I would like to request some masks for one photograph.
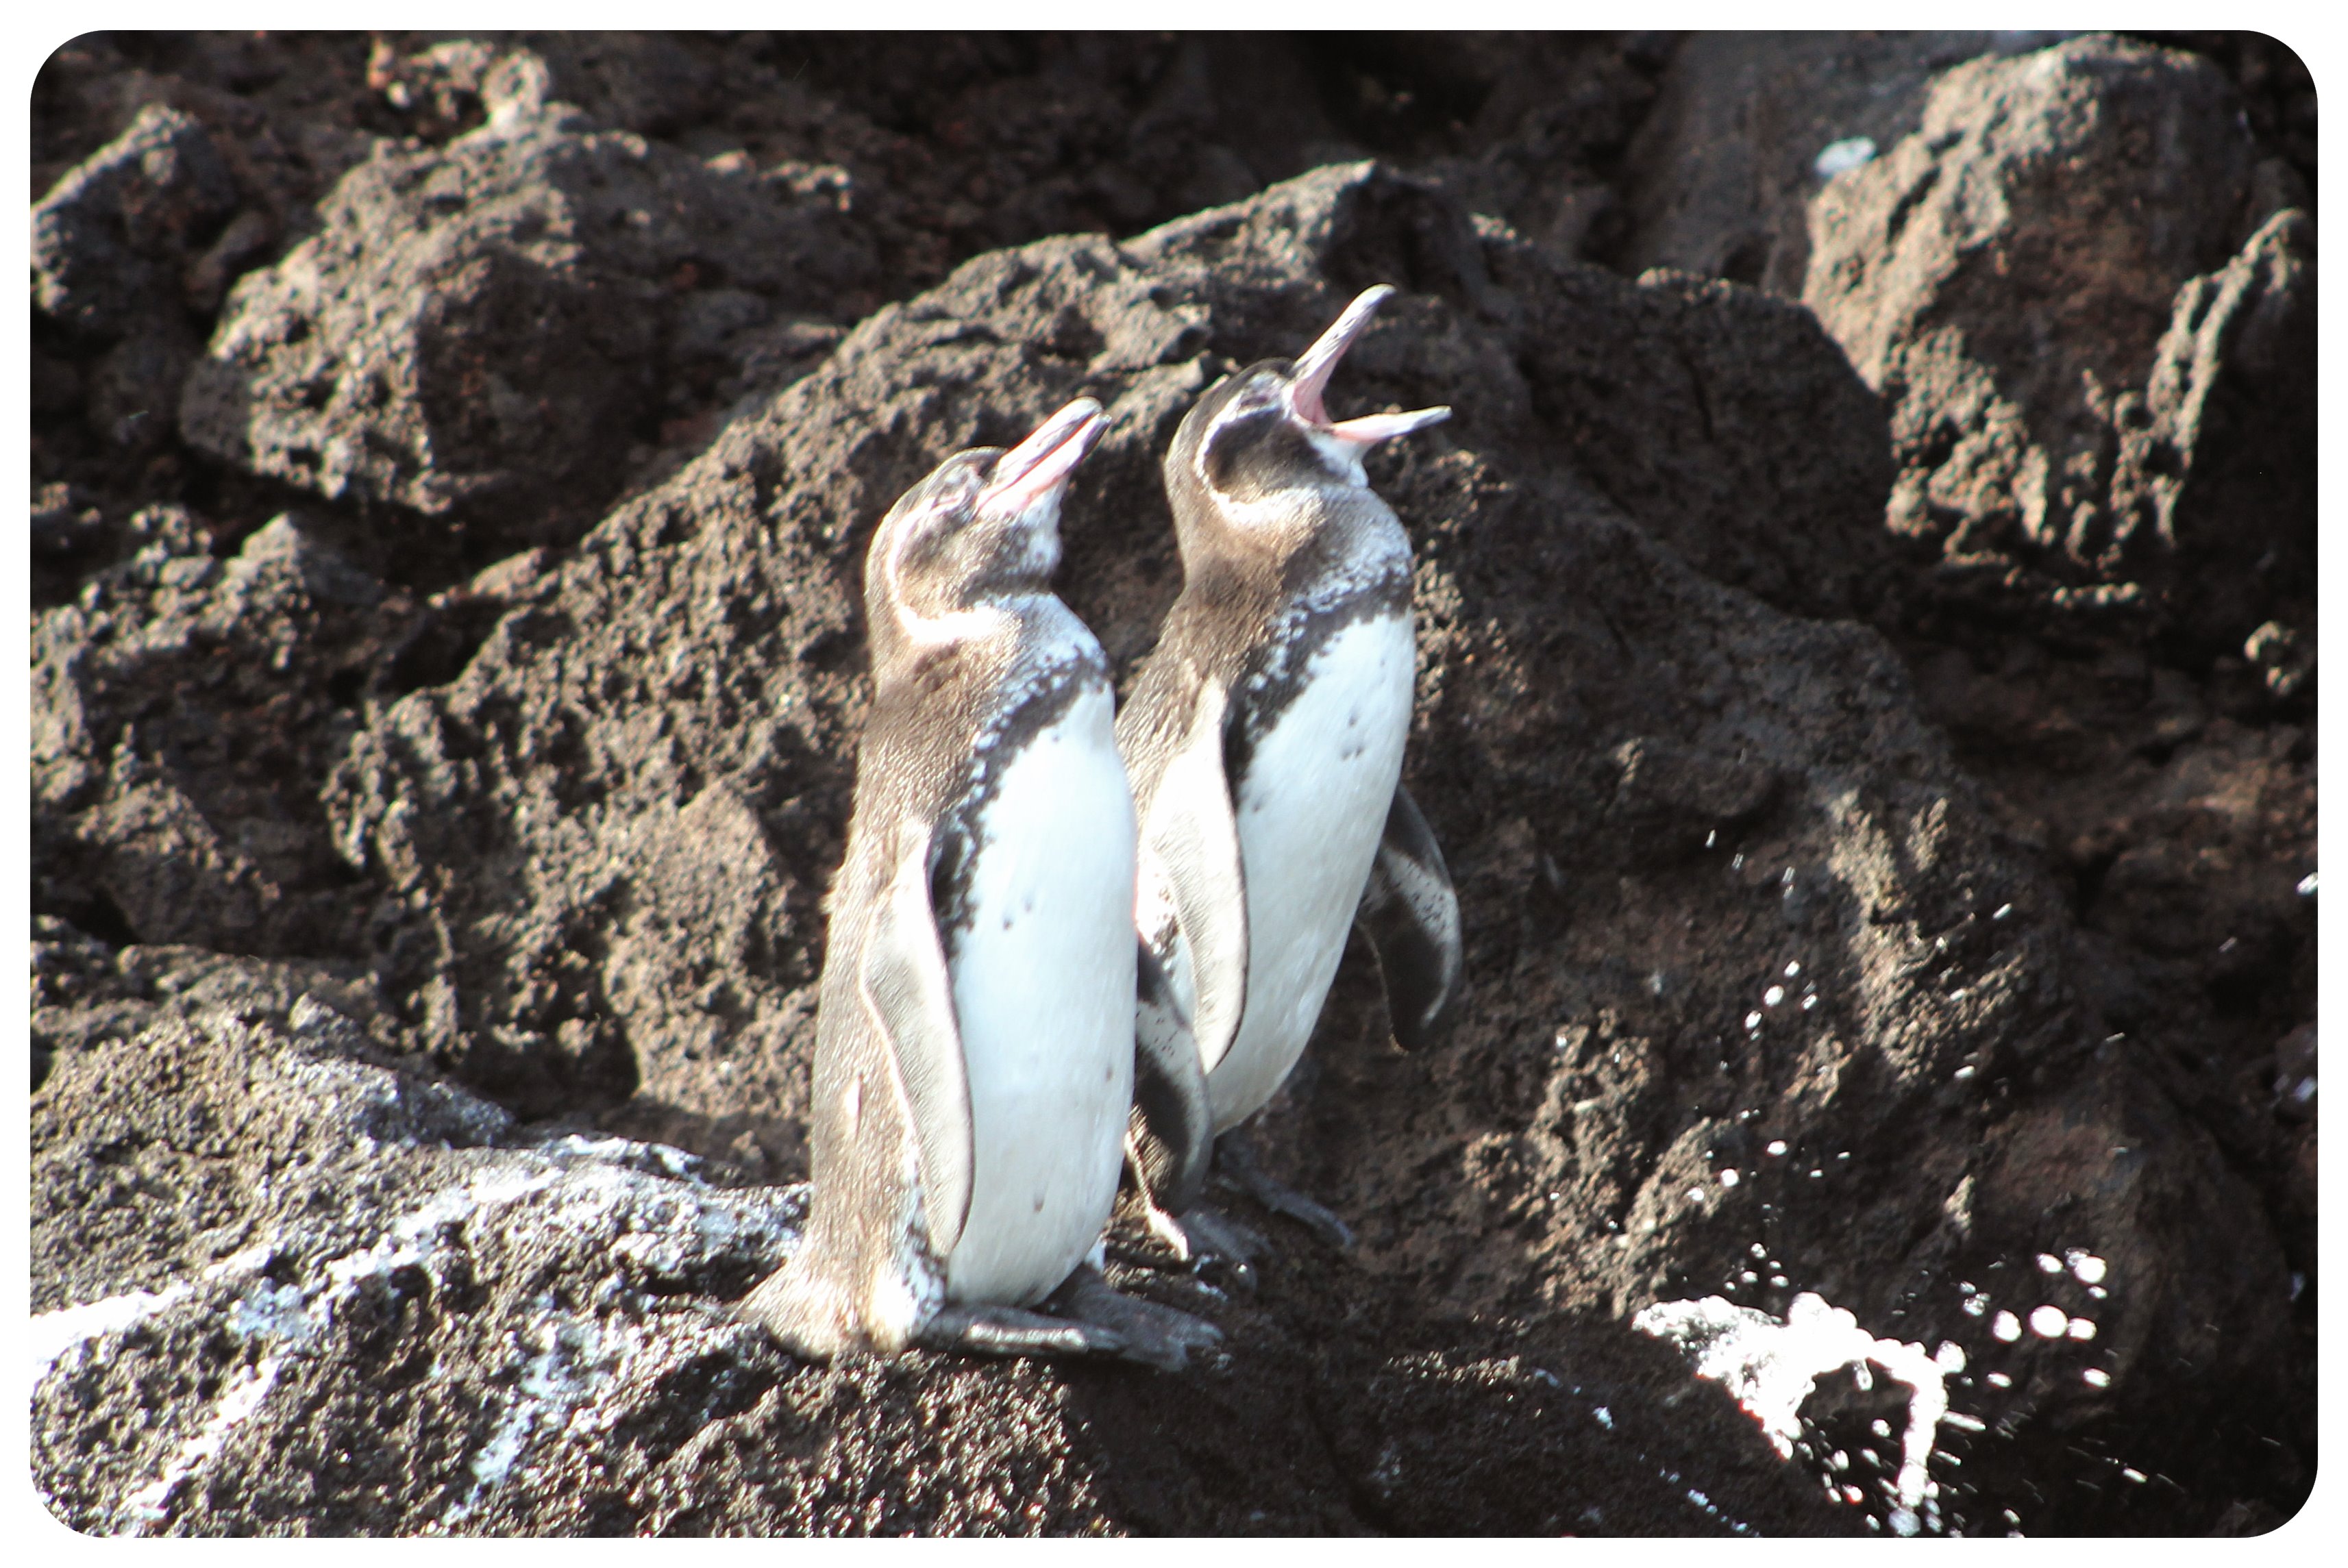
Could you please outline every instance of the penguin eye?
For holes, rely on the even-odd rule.
[[[992,466],[992,459],[971,459],[966,456],[958,457],[949,468],[941,471],[930,496],[920,531],[937,542],[949,538],[973,517],[977,501]]]
[[[1282,383],[1269,376],[1259,375],[1249,382],[1235,400],[1235,410],[1247,415],[1277,410],[1282,405]]]
[[[909,512],[900,528],[899,556],[909,562],[932,559],[949,546],[973,514],[973,505],[980,487],[978,476],[966,470],[935,476],[916,508]]]
[[[1202,470],[1210,487],[1221,493],[1247,499],[1278,485],[1282,457],[1298,441],[1277,408],[1269,406],[1228,415],[1210,431],[1200,459]]]
[[[1200,458],[1202,471],[1212,487],[1224,493],[1232,490],[1245,464],[1247,450],[1261,441],[1265,431],[1262,411],[1249,412],[1243,399],[1235,400],[1231,411],[1210,429]]]

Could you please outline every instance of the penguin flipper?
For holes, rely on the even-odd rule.
[[[1154,1211],[1179,1214],[1190,1207],[1200,1194],[1212,1157],[1213,1133],[1205,1079],[1189,1020],[1159,958],[1146,941],[1138,941],[1138,992],[1134,1102],[1128,1117],[1128,1156],[1143,1194]]]
[[[922,1197],[933,1256],[950,1256],[960,1236],[971,1203],[974,1158],[967,1070],[948,970],[934,913],[930,886],[942,845],[928,824],[908,828],[918,839],[900,858],[898,870],[866,933],[860,988],[863,1003],[885,1039],[911,1123]]]
[[[1189,959],[1191,1004],[1190,1030],[1201,1072],[1227,1051],[1245,1008],[1249,943],[1246,891],[1232,794],[1225,765],[1226,695],[1219,684],[1202,682],[1188,731],[1164,772],[1141,835],[1146,876],[1152,871],[1162,879],[1180,942]]]
[[[1441,1038],[1452,1023],[1461,992],[1462,943],[1457,900],[1444,857],[1424,817],[1406,791],[1398,783],[1355,919],[1378,956],[1394,1038],[1404,1050],[1416,1050]]]

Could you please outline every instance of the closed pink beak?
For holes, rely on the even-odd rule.
[[[1089,397],[1078,397],[1053,415],[1025,440],[997,459],[990,482],[978,497],[979,508],[1015,517],[1024,514],[1037,502],[1066,482],[1074,469],[1093,446],[1106,426],[1100,404]]]

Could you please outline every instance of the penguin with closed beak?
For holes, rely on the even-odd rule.
[[[1352,927],[1360,924],[1378,957],[1395,1040],[1414,1050],[1447,1030],[1460,990],[1461,950],[1457,903],[1439,846],[1399,778],[1414,700],[1411,543],[1392,509],[1368,487],[1362,459],[1370,447],[1444,420],[1445,406],[1332,422],[1323,401],[1332,373],[1393,288],[1364,292],[1298,360],[1258,363],[1216,384],[1184,418],[1162,466],[1185,580],[1116,726],[1141,821],[1136,922],[1148,954],[1137,1010],[1137,1094],[1128,1149],[1158,1233],[1179,1252],[1247,1255],[1254,1242],[1199,1202],[1216,1143],[1265,1105],[1295,1065],[1316,1022]],[[1267,1204],[1345,1245],[1351,1232],[1327,1209],[1264,1178],[1238,1138],[1222,1138],[1222,1170]]]
[[[799,1247],[742,1306],[795,1351],[814,1358],[921,1348],[1014,1355],[1117,1354],[1170,1369],[1220,1336],[1200,1319],[1113,1292],[1092,1262],[1119,1182],[1131,1091],[1138,947],[1131,922],[1137,820],[1113,733],[1113,696],[1100,645],[1048,586],[1060,559],[1059,511],[1067,479],[1103,428],[1099,405],[1080,397],[1010,450],[971,449],[948,459],[895,504],[872,536],[863,577],[874,695],[860,748],[846,857],[834,891],[819,993],[810,1122],[813,1200]]]

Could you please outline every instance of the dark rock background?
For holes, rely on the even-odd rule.
[[[1179,37],[89,36],[52,56],[33,91],[33,1263],[35,1479],[58,1516],[88,1532],[1863,1533],[1888,1524],[1899,1406],[1828,1379],[1783,1462],[1729,1397],[1629,1322],[1653,1302],[1715,1295],[1777,1316],[1814,1291],[1885,1338],[1962,1348],[1926,1524],[1965,1533],[2259,1532],[2294,1512],[2314,1475],[2314,115],[2307,70],[2274,40],[2224,33],[2156,39],[2000,35]],[[1229,367],[1296,349],[1370,282],[1403,287],[1332,389],[1351,408],[1451,403],[1456,417],[1372,466],[1417,544],[1421,672],[1408,774],[1461,889],[1471,992],[1457,1038],[1419,1057],[1393,1050],[1367,955],[1350,954],[1313,1049],[1258,1136],[1273,1168],[1332,1203],[1362,1236],[1342,1257],[1282,1221],[1258,1294],[1154,1267],[1121,1227],[1114,1276],[1222,1323],[1230,1351],[1179,1373],[948,1359],[806,1368],[723,1310],[794,1244],[814,993],[865,692],[857,570],[870,528],[898,491],[956,447],[1009,440],[1079,391],[1111,413],[1071,497],[1062,590],[1129,673],[1179,583],[1156,462],[1188,403]],[[1994,1332],[2044,1304],[2094,1325],[2093,1338]],[[1818,153],[1864,136],[1873,155],[1826,177]]]

